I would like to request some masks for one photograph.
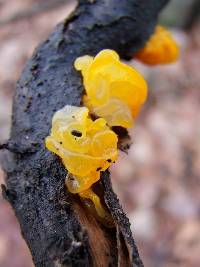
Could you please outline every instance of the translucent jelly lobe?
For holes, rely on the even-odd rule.
[[[83,76],[83,82],[86,92],[86,94],[83,99],[85,105],[89,108],[90,112],[96,115],[96,116],[105,118],[109,126],[121,126],[127,128],[132,127],[134,119],[138,113],[147,96],[147,84],[143,77],[133,68],[121,62],[117,53],[112,50],[106,49],[97,54],[94,58],[88,55],[77,58],[74,64],[75,68],[81,72]]]
[[[99,171],[104,171],[112,164],[107,160],[115,161],[118,155],[117,148],[117,143],[118,139],[116,134],[106,126],[106,121],[102,118],[92,121],[88,116],[88,109],[85,107],[66,106],[53,115],[51,134],[46,139],[46,147],[51,151],[58,155],[62,160],[66,168],[69,172],[77,177],[78,181],[75,187],[70,190],[74,193],[83,191],[81,185],[83,180],[88,180],[88,186],[84,181],[84,190],[89,188],[92,184],[91,181],[97,182],[95,181],[99,179]]]
[[[177,44],[170,32],[162,26],[158,25],[155,30],[155,31],[143,48],[137,53],[134,55],[134,59],[135,58],[146,64],[152,65],[161,64],[165,64],[173,62],[178,58],[179,53],[179,49]]]
[[[61,158],[64,165],[69,173],[65,182],[68,189],[71,193],[78,193],[85,198],[89,198],[93,203],[97,210],[97,214],[103,214],[104,209],[101,205],[99,198],[94,194],[90,188],[92,185],[100,179],[100,172],[105,170],[116,160],[118,155],[117,146],[118,139],[116,134],[107,127],[105,119],[101,118],[97,119],[94,121],[88,117],[88,108],[71,106],[68,105],[55,113],[52,120],[51,134],[45,140],[46,147]]]

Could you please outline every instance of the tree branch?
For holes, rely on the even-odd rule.
[[[115,227],[111,228],[104,227],[83,205],[78,196],[69,193],[63,184],[67,173],[59,159],[46,150],[44,144],[44,138],[48,135],[51,125],[51,120],[54,112],[67,104],[80,106],[83,89],[80,74],[73,69],[73,63],[76,57],[87,54],[93,55],[105,48],[115,49],[123,58],[130,58],[136,50],[142,47],[152,32],[157,22],[158,13],[167,0],[154,1],[126,0],[121,1],[111,0],[97,0],[95,1],[80,1],[76,11],[65,21],[57,26],[54,31],[45,42],[38,47],[27,64],[17,85],[14,99],[12,125],[10,140],[22,153],[15,151],[5,151],[3,155],[3,163],[4,169],[7,174],[6,185],[3,189],[4,196],[8,199],[13,208],[20,223],[23,236],[31,251],[35,265],[39,267],[90,266],[117,267],[135,266],[139,267],[143,266],[131,233],[128,220],[124,214],[116,196],[113,192],[108,171],[103,173],[101,179],[94,187],[99,191],[114,219]]]

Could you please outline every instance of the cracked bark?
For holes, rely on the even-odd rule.
[[[2,186],[4,196],[12,205],[21,227],[22,234],[31,251],[36,267],[79,266],[119,266],[123,267],[130,266],[143,266],[133,239],[128,220],[125,216],[111,185],[108,171],[104,172],[100,180],[96,185],[103,193],[104,200],[114,219],[115,228],[107,228],[97,221],[93,215],[85,208],[78,197],[69,193],[64,185],[66,171],[57,157],[44,148],[44,139],[49,133],[53,113],[67,104],[80,106],[83,89],[80,74],[73,69],[73,62],[76,57],[87,54],[94,55],[102,49],[107,48],[116,50],[122,58],[129,59],[138,49],[142,47],[152,32],[157,22],[157,17],[160,10],[168,0],[150,0],[146,1],[136,0],[126,0],[122,1],[110,0],[85,1],[81,0],[75,11],[68,19],[58,25],[48,39],[36,49],[32,57],[27,63],[20,79],[17,84],[14,99],[11,134],[8,143],[1,146],[1,149],[7,149],[2,155],[3,165],[6,175],[6,187]]]

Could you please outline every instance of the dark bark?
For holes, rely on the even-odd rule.
[[[120,56],[127,59],[131,57],[135,51],[142,47],[152,32],[157,21],[158,13],[167,0],[122,0],[98,0],[96,1],[81,1],[76,10],[70,18],[58,25],[46,41],[37,48],[32,58],[28,61],[16,88],[13,108],[12,127],[9,143],[1,147],[9,149],[3,153],[3,165],[7,175],[6,186],[2,188],[4,195],[12,205],[20,224],[23,236],[31,251],[35,265],[39,267],[45,266],[50,267],[63,266],[118,266],[143,266],[129,228],[129,223],[120,206],[117,197],[113,192],[109,177],[109,172],[105,172],[96,186],[103,192],[105,202],[115,221],[115,228],[107,228],[97,221],[93,215],[83,205],[78,196],[70,194],[64,186],[66,171],[58,158],[47,150],[44,145],[44,138],[48,135],[51,125],[52,116],[55,111],[67,104],[79,106],[83,89],[80,74],[73,69],[73,62],[76,57],[86,54],[94,55],[102,49],[110,48],[119,52]]]

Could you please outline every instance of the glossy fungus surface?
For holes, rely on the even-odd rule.
[[[114,50],[105,49],[100,52],[94,57],[89,56],[87,55],[77,58],[74,65],[77,70],[81,71],[83,78],[83,83],[87,94],[83,98],[85,106],[89,108],[90,112],[99,117],[105,118],[109,126],[120,126],[126,128],[132,128],[134,120],[138,113],[147,96],[147,84],[141,74],[132,67],[120,61],[118,54]]]
[[[149,40],[145,45],[139,52],[134,55],[134,59],[135,58],[146,64],[150,65],[163,64],[171,63],[175,61],[178,57],[179,53],[179,49],[177,44],[172,35],[168,30],[163,27],[159,25],[158,25],[155,30],[154,34],[151,36]]]

